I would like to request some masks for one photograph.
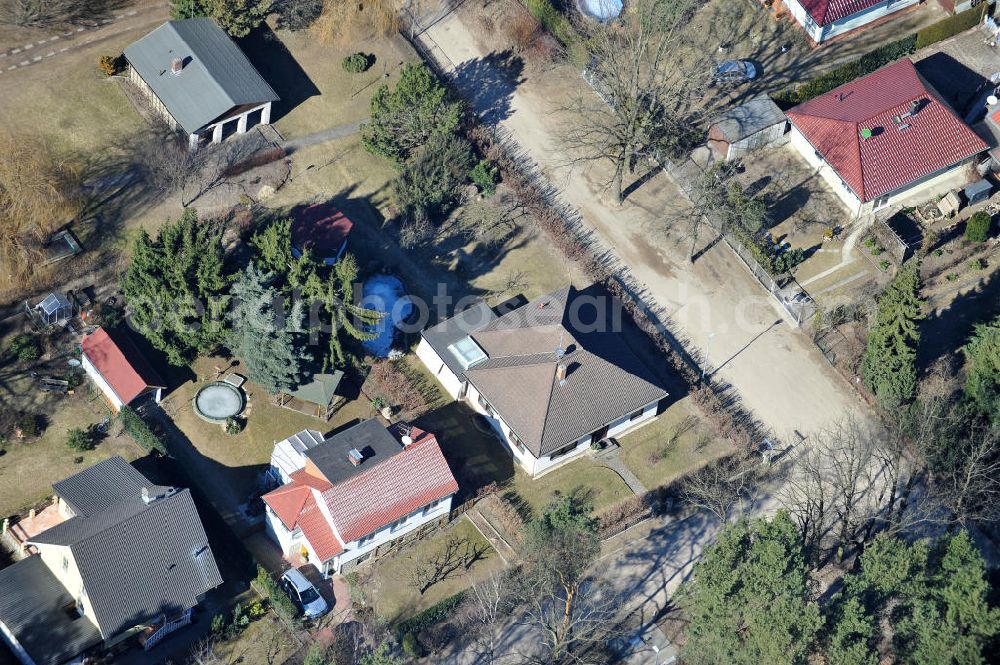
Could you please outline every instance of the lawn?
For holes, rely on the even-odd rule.
[[[513,481],[507,492],[516,494],[533,515],[538,515],[548,506],[562,496],[576,496],[588,502],[596,514],[634,494],[616,472],[590,457],[585,455],[534,480],[518,468],[515,473]]]
[[[395,85],[401,65],[418,59],[415,53],[400,35],[354,44],[341,45],[320,43],[309,31],[294,32],[279,30],[269,35],[265,32],[241,41],[241,45],[262,75],[272,86],[282,101],[276,105],[273,120],[276,127],[285,138],[293,138],[324,130],[331,127],[360,121],[368,118],[370,97],[381,84]],[[374,57],[374,64],[365,72],[354,74],[347,72],[342,65],[344,57],[360,50]],[[275,35],[280,44],[268,38]]]
[[[82,162],[90,161],[100,152],[126,139],[143,127],[144,123],[115,81],[104,77],[96,68],[100,54],[118,52],[150,30],[144,28],[121,34],[52,58],[45,62],[7,72],[0,78],[0,125],[13,132],[28,132],[45,136],[56,148],[72,152]]]
[[[353,577],[352,584],[357,583],[365,598],[384,619],[394,622],[404,619],[445,599],[485,578],[489,573],[502,567],[502,561],[472,523],[463,518],[432,537],[422,541],[392,557],[381,560],[369,567],[361,567]],[[471,565],[467,570],[462,566],[444,580],[433,585],[422,595],[410,580],[410,573],[414,568],[416,562],[428,562],[441,554],[449,539],[467,540],[469,544],[483,552],[482,558]]]
[[[52,484],[110,456],[121,455],[131,461],[145,452],[126,436],[105,438],[93,451],[81,452],[72,450],[65,445],[68,429],[100,423],[110,412],[86,381],[71,396],[40,392],[30,374],[33,370],[43,376],[63,377],[68,368],[66,355],[72,352],[71,340],[65,335],[54,335],[48,345],[48,351],[39,361],[24,363],[13,360],[4,353],[13,335],[21,331],[21,316],[16,316],[0,324],[6,333],[0,341],[0,409],[27,412],[41,417],[46,424],[40,436],[33,440],[17,441],[9,432],[10,440],[0,447],[4,451],[0,457],[0,515],[6,516],[17,513],[52,495]]]
[[[215,378],[215,366],[225,367],[227,362],[219,358],[204,357],[197,360],[192,368],[199,379],[186,382],[171,393],[163,406],[182,435],[171,438],[171,453],[181,458],[191,468],[192,476],[225,517],[254,492],[259,475],[269,463],[274,443],[304,429],[315,429],[326,434],[348,423],[374,415],[371,405],[363,399],[346,402],[334,415],[329,422],[273,405],[268,394],[250,381],[243,385],[247,396],[246,428],[236,436],[227,435],[221,426],[201,419],[193,410],[192,399],[203,384]]]
[[[617,439],[621,446],[619,456],[644,485],[650,489],[667,483],[731,451],[729,444],[714,437],[705,424],[699,420],[693,407],[687,398],[672,404],[654,421]]]

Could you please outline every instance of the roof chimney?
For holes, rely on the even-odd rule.
[[[556,377],[559,381],[560,385],[564,385],[566,381],[567,373],[567,366],[562,363],[558,363],[556,369]]]
[[[356,448],[353,448],[348,451],[348,457],[353,466],[359,466],[363,462],[364,458],[363,454]]]
[[[921,100],[915,99],[910,102],[909,111],[910,115],[916,114],[921,106]]]
[[[172,59],[171,64],[171,72],[175,75],[179,75],[179,74],[183,68],[183,59],[178,57]]]
[[[409,446],[413,444],[413,438],[409,435],[403,435],[401,438],[401,442],[404,447],[405,447]]]

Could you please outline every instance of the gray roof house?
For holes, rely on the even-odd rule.
[[[629,348],[621,337],[620,320],[610,310],[615,305],[610,296],[592,296],[567,286],[498,317],[482,303],[424,331],[416,353],[454,398],[466,400],[471,407],[486,417],[518,463],[534,477],[588,450],[591,444],[622,433],[656,417],[661,403],[668,395],[657,378]]]
[[[192,611],[205,593],[223,583],[189,490],[155,485],[120,457],[112,457],[55,484],[60,514],[67,519],[31,538],[27,544],[34,553],[0,572],[0,634],[24,665],[59,665],[101,645],[110,646],[132,637],[147,650],[172,631],[190,623]]]
[[[767,94],[759,94],[742,104],[730,108],[710,122],[708,133],[708,145],[726,161],[735,159],[755,149],[775,144],[784,138],[789,123],[785,115]]]
[[[167,22],[126,48],[123,54],[128,64],[128,78],[171,127],[189,134],[189,146],[195,150],[202,140],[222,141],[227,123],[234,123],[236,133],[245,133],[249,122],[256,119],[261,124],[269,124],[272,103],[279,100],[271,86],[265,81],[236,44],[211,18],[195,18]]]

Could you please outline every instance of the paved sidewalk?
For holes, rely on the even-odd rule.
[[[629,487],[635,495],[640,496],[646,493],[647,489],[644,485],[624,463],[618,454],[618,449],[605,456],[599,457],[599,461],[612,470],[616,472]]]

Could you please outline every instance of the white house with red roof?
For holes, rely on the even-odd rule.
[[[854,215],[863,216],[902,201],[915,204],[917,196],[931,197],[963,185],[976,176],[973,167],[978,157],[989,148],[920,75],[910,60],[904,58],[873,73],[846,84],[789,110],[786,114],[792,126],[790,142],[823,177]]]
[[[98,327],[94,332],[84,336],[81,343],[82,351],[81,363],[83,368],[111,406],[116,412],[124,406],[137,402],[143,396],[150,396],[157,404],[161,399],[165,384],[163,380],[142,355],[129,338],[123,335],[112,336],[102,328]]]
[[[785,4],[794,18],[803,28],[811,39],[817,43],[848,32],[906,8],[918,4],[919,0],[783,0]]]
[[[307,430],[276,444],[272,459],[271,475],[284,484],[262,497],[266,507],[266,528],[287,559],[307,559],[325,574],[341,573],[368,559],[376,558],[447,520],[458,485],[434,435],[401,423],[386,428],[376,418],[359,423],[325,440],[315,431]]]

